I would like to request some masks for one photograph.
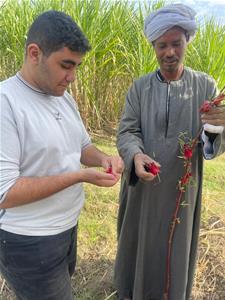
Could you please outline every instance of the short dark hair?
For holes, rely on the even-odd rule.
[[[53,52],[57,51],[65,47],[69,48],[70,50],[84,54],[92,48],[84,34],[79,27],[72,18],[68,15],[59,11],[51,10],[43,13],[36,18],[32,24],[28,32],[27,36],[26,45],[26,49],[29,44],[34,43],[38,45],[42,51],[45,56],[49,56]]]

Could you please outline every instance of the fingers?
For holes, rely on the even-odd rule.
[[[103,172],[98,172],[97,177],[92,183],[98,186],[105,187],[111,187],[113,186],[119,181],[120,177],[120,176],[113,174],[111,174]]]
[[[150,169],[146,168],[146,166],[150,166],[153,162],[157,168],[160,168],[160,164],[145,154],[141,153],[139,153],[135,155],[134,159],[135,169],[136,175],[140,178],[145,181],[151,181],[155,178],[157,174],[155,172],[155,175],[148,170]]]
[[[208,112],[201,115],[201,120],[203,124],[207,124],[206,123],[217,126],[225,126],[225,106],[219,106],[212,109]]]
[[[120,176],[117,175],[99,171],[95,170],[97,169],[91,168],[81,169],[82,177],[82,182],[85,182],[93,184],[98,186],[105,187],[110,187],[114,185],[119,181],[120,177]]]
[[[124,168],[124,163],[121,157],[119,156],[111,156],[109,157],[108,157],[107,161],[105,165],[106,165],[106,169],[105,167],[107,173],[116,174],[114,175],[118,174],[121,174],[123,172]]]
[[[96,185],[102,187],[111,187],[113,186],[118,182],[119,178],[114,177],[114,179],[112,180],[102,180],[95,184]]]

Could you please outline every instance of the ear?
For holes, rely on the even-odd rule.
[[[29,60],[35,64],[37,64],[39,62],[41,54],[42,54],[42,52],[38,45],[34,43],[32,43],[27,46],[26,55],[29,59]]]

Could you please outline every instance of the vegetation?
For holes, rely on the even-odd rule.
[[[77,72],[77,80],[71,87],[71,91],[74,95],[79,105],[82,116],[88,128],[93,129],[105,127],[115,127],[119,119],[124,102],[125,94],[133,79],[156,69],[157,63],[151,46],[147,41],[143,33],[144,18],[148,12],[162,5],[165,1],[161,0],[157,1],[102,0],[5,0],[1,6],[0,17],[0,79],[3,79],[15,73],[22,64],[27,29],[37,15],[44,11],[51,9],[61,10],[71,15],[86,34],[92,46],[92,51],[88,53],[83,64]],[[217,24],[215,19],[205,21],[200,27],[196,37],[188,48],[186,64],[191,67],[206,72],[215,78],[220,89],[225,83],[224,67],[225,63],[225,26]]]
[[[103,0],[3,0],[0,9],[0,81],[12,75],[19,69],[22,63],[27,29],[37,15],[44,11],[51,9],[61,10],[71,15],[86,34],[92,46],[92,51],[88,53],[83,64],[77,72],[77,80],[70,88],[77,101],[83,118],[88,128],[95,131],[100,128],[109,129],[116,128],[124,102],[124,98],[129,86],[134,79],[157,68],[157,64],[151,47],[146,40],[143,33],[143,23],[145,15],[153,9],[162,5],[166,1],[153,1]],[[80,219],[79,226],[78,261],[77,272],[73,280],[74,293],[77,300],[116,300],[115,291],[112,282],[113,265],[116,251],[116,223],[118,204],[119,185],[109,189],[95,187],[89,184],[85,185],[87,200]],[[224,232],[225,214],[224,202],[225,198],[224,184],[225,180],[224,168],[225,164],[225,156],[205,163],[204,178],[202,226],[200,236],[200,247],[197,273],[193,293],[193,299],[197,300],[212,299],[225,299],[225,283],[223,274],[225,267],[225,236]],[[200,27],[196,37],[189,46],[185,63],[192,68],[206,72],[215,78],[220,89],[225,83],[225,74],[224,70],[225,60],[225,26],[217,24],[216,20],[212,19],[204,22]],[[115,140],[108,137],[101,139],[95,135],[94,139],[100,147],[109,153],[116,153]],[[0,300],[9,300],[14,299],[6,284],[0,279]]]

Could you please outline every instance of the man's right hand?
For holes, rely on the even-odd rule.
[[[152,181],[156,176],[151,173],[146,171],[145,166],[153,162],[159,167],[160,167],[160,164],[154,160],[149,157],[148,155],[141,153],[136,153],[134,157],[135,171],[137,176],[141,179],[145,181]]]
[[[110,187],[114,185],[119,181],[120,177],[118,174],[112,174],[104,172],[99,171],[93,168],[86,168],[80,170],[80,182],[84,182],[93,184],[97,186],[106,187]]]

